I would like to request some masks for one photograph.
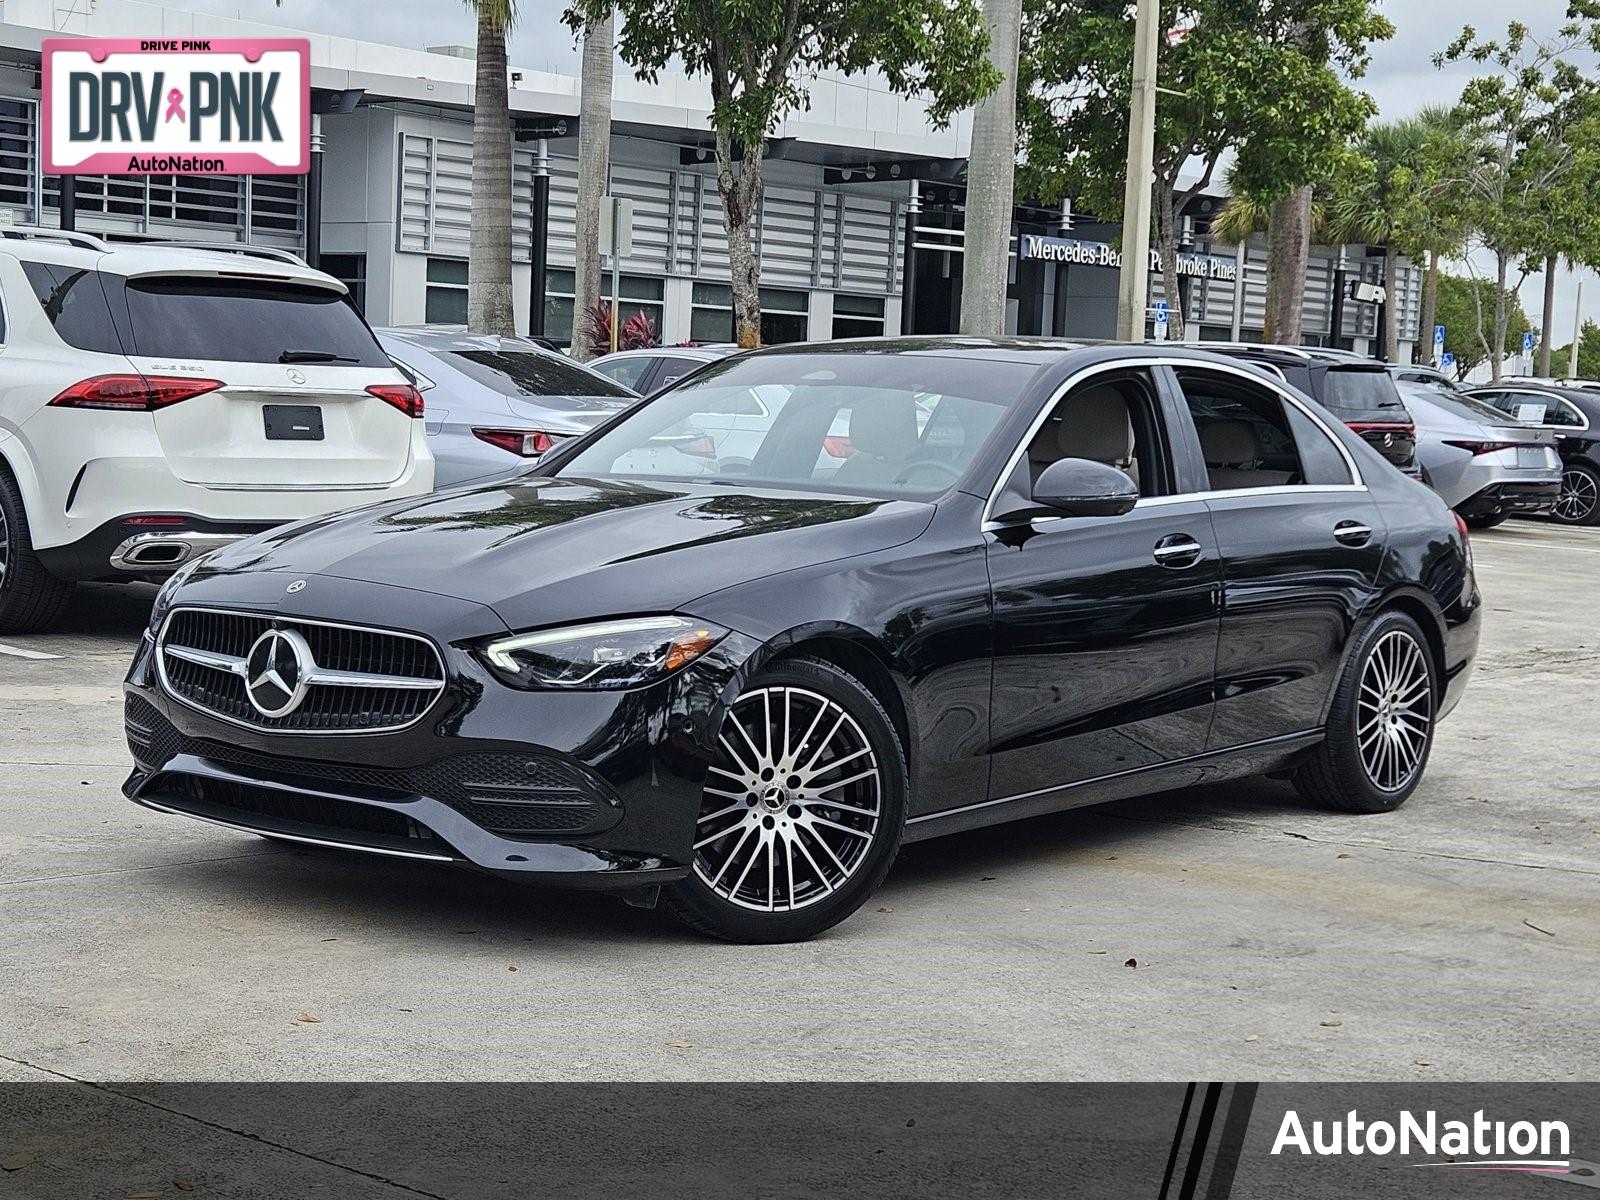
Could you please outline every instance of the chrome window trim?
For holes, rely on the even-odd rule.
[[[1157,356],[1119,359],[1083,368],[1066,379],[1048,399],[1003,467],[985,503],[981,516],[981,528],[987,532],[994,524],[993,510],[1000,493],[1026,453],[1027,448],[1059,403],[1073,390],[1097,375],[1136,368],[1177,367],[1218,371],[1265,387],[1296,408],[1316,425],[1335,446],[1349,470],[1352,482],[1347,484],[1303,485],[1285,485],[1260,488],[1210,490],[1178,493],[1171,496],[1141,498],[1134,507],[1245,495],[1284,494],[1302,495],[1329,491],[1365,493],[1368,489],[1353,456],[1323,418],[1284,387],[1262,373],[1233,364],[1179,357]],[[1053,521],[1067,518],[1045,517],[1037,521]]]
[[[179,703],[212,719],[257,732],[289,736],[345,737],[395,733],[418,725],[428,714],[449,687],[449,675],[444,658],[436,643],[428,637],[415,633],[365,625],[265,613],[253,610],[221,608],[195,605],[180,605],[168,612],[155,639],[157,677],[163,693]],[[429,649],[440,671],[437,693],[425,708],[412,720],[396,725],[363,728],[289,729],[237,719],[205,707],[187,698],[170,685],[165,668],[165,651],[168,629],[173,619],[181,612],[198,612],[339,629],[397,637],[421,643]],[[408,690],[402,682],[395,690]]]

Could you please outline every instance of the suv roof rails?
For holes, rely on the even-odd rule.
[[[139,244],[151,246],[190,249],[229,253],[278,261],[301,267],[309,266],[302,258],[290,251],[274,247],[224,242],[215,242],[200,240],[173,240],[156,238]]]
[[[92,234],[34,225],[0,225],[0,236],[24,239],[36,239],[55,240],[88,249],[104,252],[109,252],[112,248],[105,240]]]

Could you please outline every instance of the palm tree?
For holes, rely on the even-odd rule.
[[[1013,183],[1016,166],[1016,83],[1022,0],[985,0],[984,13],[989,36],[989,61],[1004,77],[998,88],[978,104],[974,116],[967,179],[960,332],[994,336],[1004,333],[1009,252],[1013,207]]]
[[[615,45],[615,9],[603,20],[592,23],[585,29],[580,82],[580,112],[578,134],[578,174],[575,219],[575,263],[573,356],[583,361],[592,357],[589,339],[578,336],[578,315],[589,311],[601,296],[603,288],[599,248],[601,209],[608,183]]]
[[[514,306],[511,283],[512,217],[512,142],[506,38],[516,14],[516,0],[467,0],[477,17],[472,176],[472,220],[469,244],[468,328],[477,333],[514,335]]]
[[[1354,156],[1336,183],[1330,228],[1339,240],[1383,246],[1384,252],[1385,299],[1380,350],[1382,358],[1393,359],[1398,351],[1398,294],[1399,264],[1408,221],[1426,181],[1429,128],[1417,116],[1371,125],[1356,143]]]
[[[1422,108],[1414,118],[1427,129],[1426,150],[1429,177],[1422,190],[1421,203],[1413,210],[1412,251],[1427,258],[1419,327],[1419,346],[1428,346],[1422,357],[1431,357],[1431,334],[1437,322],[1439,282],[1442,260],[1461,252],[1470,231],[1469,209],[1463,188],[1479,150],[1479,141],[1458,109],[1436,105]]]
[[[1326,219],[1327,196],[1307,185],[1274,200],[1265,200],[1244,190],[1234,190],[1211,224],[1212,239],[1225,244],[1243,245],[1256,233],[1268,234],[1268,269],[1264,340],[1289,345],[1301,343],[1305,279],[1311,238],[1323,229]],[[1234,181],[1230,172],[1230,189]]]

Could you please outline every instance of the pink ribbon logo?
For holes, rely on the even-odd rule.
[[[186,121],[186,116],[182,105],[183,93],[179,88],[173,88],[168,95],[169,102],[164,121],[169,122],[175,118],[181,121]]]

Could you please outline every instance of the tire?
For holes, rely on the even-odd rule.
[[[1407,614],[1392,610],[1380,613],[1361,635],[1337,685],[1324,740],[1296,772],[1293,783],[1302,795],[1333,810],[1361,813],[1381,813],[1397,809],[1413,793],[1423,776],[1433,741],[1439,692],[1439,671],[1420,626]]]
[[[20,490],[7,469],[0,465],[0,633],[21,634],[38,632],[51,628],[60,620],[74,593],[74,585],[51,576],[33,551],[29,525]]]
[[[1561,494],[1551,515],[1556,522],[1569,525],[1593,526],[1600,523],[1600,472],[1580,463],[1568,463],[1563,468]]]
[[[675,917],[701,933],[735,943],[775,943],[805,940],[839,923],[862,906],[885,877],[899,847],[905,823],[907,783],[906,756],[892,721],[872,693],[847,672],[821,660],[797,659],[780,662],[753,679],[724,717],[696,826],[696,844],[690,876],[662,892],[664,905]]]
[[[1485,515],[1463,518],[1469,528],[1475,530],[1484,530],[1496,527],[1509,519],[1509,514],[1502,513]]]

